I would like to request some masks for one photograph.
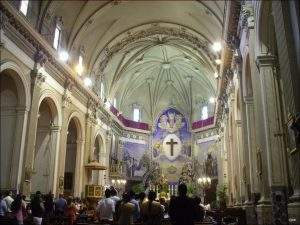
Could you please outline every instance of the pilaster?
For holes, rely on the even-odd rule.
[[[23,193],[25,193],[29,194],[31,191],[31,176],[33,171],[34,159],[35,146],[36,138],[37,127],[40,95],[45,79],[44,75],[38,71],[36,67],[31,71],[31,97],[32,95],[31,102],[31,107],[29,115],[29,119],[27,129],[27,144],[25,156],[25,167],[24,176],[25,182],[23,188]]]
[[[238,171],[239,177],[238,182],[239,188],[238,186],[239,192],[239,205],[242,205],[244,201],[245,197],[245,191],[244,180],[246,179],[243,172],[245,165],[243,154],[242,134],[242,124],[241,120],[237,120],[236,122],[236,126],[237,136],[236,134],[237,140],[236,146],[237,152]]]
[[[278,80],[275,70],[275,57],[270,55],[261,55],[257,57],[257,62],[259,69],[262,92],[262,100],[264,124],[265,138],[267,158],[267,163],[269,174],[268,178],[271,189],[272,197],[272,210],[273,214],[272,219],[273,223],[279,220],[281,224],[287,224],[287,208],[283,206],[288,202],[283,203],[282,201],[286,200],[286,183],[287,185],[286,177],[287,173],[286,169],[285,152],[281,114],[280,109],[281,109]]]

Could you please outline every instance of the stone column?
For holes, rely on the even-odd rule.
[[[83,180],[84,166],[83,162],[84,154],[84,143],[85,143],[84,139],[79,139],[76,141],[77,145],[76,160],[75,173],[74,192],[74,196],[79,197],[83,197]]]
[[[15,139],[12,157],[12,162],[18,162],[11,166],[12,170],[10,179],[11,187],[16,187],[18,193],[20,190],[21,181],[23,165],[24,153],[24,148],[26,137],[27,119],[28,115],[28,111],[29,110],[24,107],[20,108],[17,108],[16,116],[16,120]]]
[[[52,150],[50,154],[51,154],[50,170],[49,187],[49,191],[53,192],[51,193],[56,193],[57,184],[57,180],[58,162],[59,149],[60,131],[60,127],[58,126],[52,125],[50,126],[51,134],[51,150]]]
[[[237,139],[236,148],[237,152],[238,178],[239,200],[238,205],[242,205],[245,198],[245,189],[244,185],[243,168],[245,164],[244,165],[243,152],[242,133],[242,124],[241,120],[237,120],[235,121],[236,129],[236,141]]]
[[[59,159],[57,163],[58,164],[57,167],[58,168],[57,175],[57,180],[56,195],[57,195],[64,192],[64,178],[65,168],[66,152],[67,144],[68,126],[68,122],[67,118],[64,118],[64,111],[63,114],[63,123],[61,129],[60,136],[60,140],[59,144],[60,150],[58,155]]]
[[[84,159],[85,163],[90,162],[92,159],[93,161],[94,144],[92,143],[93,129],[93,124],[97,123],[93,115],[90,108],[88,106],[88,113],[86,113],[85,133],[85,150],[86,150]],[[92,184],[93,180],[93,173],[95,173],[91,170],[86,170],[84,167],[84,179],[83,179],[85,184]]]
[[[110,166],[109,164],[111,148],[112,140],[111,132],[109,131],[108,130],[106,136],[105,140],[106,152],[106,157],[105,164],[107,167],[106,173],[105,171],[104,174],[104,181],[106,184],[110,183],[110,170],[109,166]]]
[[[268,180],[271,187],[272,207],[272,214],[273,212],[272,220],[275,225],[280,221],[280,224],[288,224],[287,217],[287,174],[285,150],[281,116],[281,111],[278,80],[277,75],[275,72],[275,57],[268,55],[261,55],[256,57],[259,69],[262,94],[263,117],[264,119],[265,144],[267,156],[267,166],[269,173]]]
[[[248,151],[247,149],[247,154],[245,154],[245,159],[248,158],[249,177],[250,187],[249,193],[248,200],[245,204],[245,208],[247,216],[247,220],[248,224],[253,225],[257,224],[257,219],[256,217],[254,201],[255,201],[255,196],[258,192],[258,182],[256,168],[257,168],[256,155],[256,151],[255,146],[257,146],[256,142],[255,129],[255,124],[253,98],[251,97],[245,96],[244,98],[246,115],[245,120],[246,118],[246,131],[247,145]]]
[[[299,39],[299,7],[297,7],[296,1],[274,1],[272,4],[272,10],[274,14],[274,23],[278,55],[278,59],[282,76],[282,81],[284,101],[285,106],[283,110],[285,113],[285,121],[291,129],[287,133],[290,172],[291,182],[293,190],[293,195],[289,198],[288,211],[290,222],[292,224],[300,223],[300,178],[299,174],[300,168],[300,132],[299,128],[297,129],[295,125],[300,123],[299,120],[300,120],[299,115],[296,123],[296,118],[300,111],[300,88],[299,90],[300,80],[299,72],[300,74]]]
[[[24,178],[26,182],[24,183],[23,188],[23,193],[26,193],[26,195],[30,194],[31,190],[31,178],[33,170],[35,149],[36,135],[38,118],[39,108],[39,99],[43,84],[44,84],[45,80],[45,76],[42,74],[38,72],[37,68],[36,68],[31,71],[31,92],[32,98],[31,107],[28,120],[27,133],[27,143],[25,157],[25,163]]]

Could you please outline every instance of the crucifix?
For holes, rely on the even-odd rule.
[[[173,156],[174,146],[176,144],[177,144],[179,143],[175,141],[171,138],[169,142],[166,142],[166,144],[170,145],[170,151],[171,151],[170,155]]]

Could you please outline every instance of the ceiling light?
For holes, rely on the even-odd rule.
[[[212,50],[216,52],[219,52],[222,48],[222,46],[220,42],[215,42],[212,46]]]
[[[222,63],[221,59],[216,59],[215,62],[218,66],[219,65]]]
[[[212,97],[210,98],[209,99],[210,104],[211,103],[215,103],[215,99],[216,98]]]
[[[64,51],[61,51],[59,54],[59,59],[64,62],[66,62],[68,60],[69,56],[68,52]]]
[[[162,64],[162,68],[165,69],[169,69],[170,67],[170,63],[169,62],[165,62]]]
[[[85,77],[84,79],[84,83],[86,87],[90,87],[92,85],[92,81],[89,77]]]
[[[219,76],[217,72],[216,73],[215,71],[214,76],[216,79],[220,77]]]

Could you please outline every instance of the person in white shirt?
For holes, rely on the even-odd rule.
[[[96,209],[96,211],[100,224],[105,224],[105,225],[109,224],[113,224],[113,216],[115,212],[115,202],[110,198],[111,196],[111,191],[108,189],[106,189],[105,192],[105,198],[104,198],[100,200]]]
[[[117,190],[113,187],[110,188],[111,196],[110,198],[115,202],[115,206],[117,202],[121,200],[117,195]]]
[[[12,212],[11,209],[11,205],[14,200],[12,197],[12,191],[8,191],[8,192],[5,198],[3,199],[6,203],[7,208],[8,212]]]

